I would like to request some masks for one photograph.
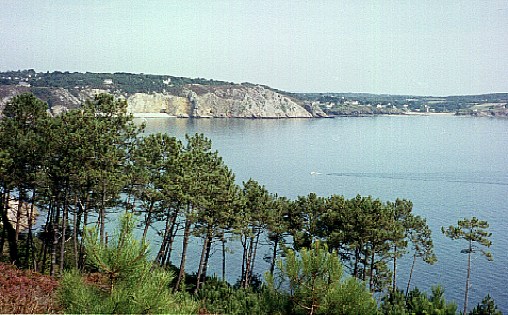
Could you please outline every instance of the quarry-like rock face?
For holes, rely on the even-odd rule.
[[[288,96],[263,86],[257,85],[216,85],[210,86],[195,84],[188,84],[168,92],[150,93],[122,93],[116,90],[112,91],[108,89],[91,89],[83,88],[68,89],[51,87],[40,89],[35,94],[49,104],[54,115],[69,109],[79,107],[85,100],[92,99],[97,93],[111,93],[117,97],[126,99],[129,113],[165,113],[172,116],[183,117],[226,117],[249,118],[300,118],[323,117],[324,113],[315,111],[315,108],[305,108],[303,103]],[[8,100],[15,95],[30,91],[30,87],[10,85],[8,86],[0,86],[0,112]]]

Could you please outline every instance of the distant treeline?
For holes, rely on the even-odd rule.
[[[68,89],[70,91],[76,88],[108,88],[113,90],[117,90],[122,93],[143,93],[160,92],[188,84],[215,85],[222,85],[233,84],[223,81],[210,80],[202,78],[190,78],[161,75],[123,73],[97,73],[87,72],[83,73],[77,72],[62,72],[58,71],[50,72],[36,72],[32,69],[28,70],[3,72],[0,73],[0,84],[7,85],[18,85],[21,81],[34,87],[56,87]]]
[[[306,101],[314,101],[322,103],[333,103],[337,105],[341,105],[353,101],[358,101],[358,105],[370,105],[374,106],[378,105],[387,106],[393,105],[400,109],[406,104],[410,110],[415,110],[426,111],[426,106],[436,112],[455,112],[461,109],[466,109],[476,104],[489,103],[508,103],[508,93],[497,93],[477,95],[451,96],[440,97],[405,95],[376,94],[362,93],[294,93],[293,96]]]

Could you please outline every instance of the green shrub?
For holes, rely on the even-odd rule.
[[[169,289],[169,284],[173,277],[172,273],[158,268],[153,268],[151,263],[147,260],[148,246],[144,243],[137,241],[133,236],[134,223],[131,215],[125,215],[121,220],[121,226],[116,238],[106,245],[99,242],[96,230],[88,230],[85,237],[85,241],[88,263],[101,272],[92,280],[86,281],[77,270],[65,272],[59,292],[60,301],[66,312],[73,313],[131,314],[164,313],[197,313],[197,304],[188,295],[180,294],[172,294]]]

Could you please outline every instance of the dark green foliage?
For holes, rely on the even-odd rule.
[[[31,94],[25,93],[12,98],[6,105],[3,112],[4,116],[0,122],[0,175],[0,213],[9,246],[10,262],[20,265],[20,259],[18,251],[20,230],[17,223],[21,222],[22,213],[30,211],[22,211],[23,204],[31,203],[29,207],[33,211],[36,195],[36,189],[47,157],[48,147],[48,135],[51,121],[46,112],[48,105],[35,97]],[[10,225],[7,220],[7,206],[11,200],[20,200],[16,215],[16,224]],[[28,242],[32,243],[32,217],[24,213],[28,217],[29,233]],[[33,245],[28,243],[25,262],[31,261],[28,257],[32,254]]]
[[[488,295],[482,300],[482,302],[478,304],[477,305],[469,314],[472,315],[501,315],[502,313],[498,309],[493,298]]]
[[[390,315],[428,314],[431,315],[452,315],[456,314],[457,305],[453,303],[447,303],[444,297],[444,290],[438,286],[432,288],[432,293],[430,296],[416,288],[409,292],[409,295],[405,296],[403,290],[398,290],[392,291],[387,295],[382,298],[382,302],[380,308],[380,313]]]
[[[4,72],[0,73],[0,84],[14,85],[18,84],[21,80],[32,86],[32,92],[45,100],[48,95],[43,89],[48,87],[69,89],[71,92],[76,89],[87,88],[113,88],[124,93],[142,93],[161,92],[165,89],[171,88],[163,80],[171,79],[169,85],[177,87],[188,84],[215,85],[227,85],[231,83],[222,81],[210,80],[202,78],[191,78],[157,75],[125,73],[95,73],[87,72],[83,73],[75,72],[62,72],[58,71],[42,73],[36,73],[32,70]],[[105,84],[105,80],[113,80],[113,84]],[[5,79],[11,76],[11,80]],[[19,79],[15,80],[16,76]]]
[[[169,284],[172,278],[172,274],[160,269],[152,269],[152,265],[147,259],[148,249],[147,245],[134,239],[133,234],[134,224],[130,215],[126,215],[121,218],[120,228],[115,238],[107,245],[100,242],[96,230],[89,230],[86,236],[85,244],[90,265],[98,269],[104,277],[102,282],[97,285],[86,284],[77,271],[66,272],[62,280],[60,291],[60,298],[66,311],[72,313],[134,314],[155,313],[191,313],[196,311],[195,304],[188,299],[183,304],[177,303],[174,296],[170,293]]]
[[[246,288],[251,285],[258,246],[261,235],[267,228],[274,219],[272,210],[276,208],[274,197],[269,194],[267,190],[256,181],[251,179],[243,183],[243,188],[241,192],[242,204],[240,216],[235,217],[235,226],[236,232],[240,237],[240,241],[243,248],[242,261],[242,274],[240,286]]]
[[[269,289],[288,294],[291,305],[292,313],[301,314],[377,314],[377,306],[372,296],[367,290],[364,285],[353,278],[343,278],[342,266],[335,252],[329,253],[326,245],[315,242],[310,249],[303,248],[297,253],[291,250],[287,251],[285,260],[278,260],[277,266],[278,270],[273,276],[269,274],[266,275]]]
[[[284,308],[288,301],[264,287],[258,291],[255,291],[250,288],[235,288],[226,283],[215,278],[212,278],[207,281],[203,288],[198,291],[197,298],[201,304],[201,309],[206,309],[207,313],[218,314],[278,314],[286,313]]]
[[[408,242],[409,220],[413,217],[411,201],[397,199],[395,202],[382,202],[369,196],[365,197],[360,196],[347,200],[342,196],[334,195],[328,198],[319,198],[310,194],[308,198],[301,197],[295,202],[294,211],[288,215],[289,225],[295,241],[295,246],[308,246],[309,242],[316,238],[326,241],[329,246],[337,251],[345,265],[353,276],[368,283],[371,291],[381,291],[390,285],[395,286],[397,259],[405,253]],[[391,260],[392,270],[389,269]]]

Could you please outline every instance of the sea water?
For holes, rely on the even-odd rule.
[[[183,139],[185,134],[203,133],[212,140],[213,146],[236,175],[238,183],[252,178],[267,188],[269,192],[292,198],[312,192],[325,197],[336,193],[351,198],[358,194],[393,201],[398,197],[412,200],[414,213],[425,217],[432,231],[438,262],[430,266],[418,260],[413,276],[412,285],[429,292],[432,285],[443,285],[448,300],[454,300],[462,308],[466,278],[467,256],[460,251],[468,245],[465,241],[452,241],[441,233],[441,226],[456,225],[459,219],[475,216],[489,222],[492,242],[491,251],[495,260],[490,262],[478,254],[473,257],[469,306],[470,310],[489,293],[503,312],[508,312],[508,238],[506,234],[508,230],[508,119],[443,116],[400,116],[348,117],[329,119],[286,119],[274,120],[145,118],[135,119],[147,123],[146,133],[162,132]],[[241,267],[241,249],[237,241],[229,241],[228,246],[226,279],[233,284],[239,276]],[[192,239],[186,271],[193,273],[197,270],[201,244],[199,239]],[[405,289],[411,263],[411,254],[407,254],[398,264],[398,285]],[[218,243],[210,260],[209,274],[221,275],[221,251]],[[255,273],[262,274],[269,268],[262,258],[270,250],[265,245],[258,254]],[[156,248],[161,239],[152,234],[152,245]],[[179,260],[177,243],[173,257],[175,264]]]

